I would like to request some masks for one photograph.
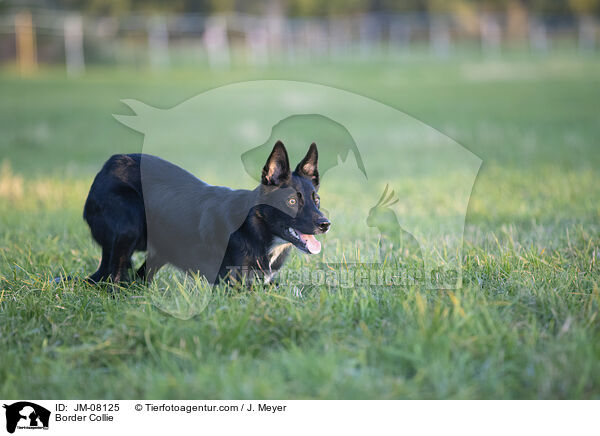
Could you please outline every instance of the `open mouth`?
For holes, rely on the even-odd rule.
[[[298,248],[303,251],[310,254],[318,254],[321,250],[321,243],[316,239],[314,235],[304,234],[290,227],[288,231],[292,239],[292,243]]]

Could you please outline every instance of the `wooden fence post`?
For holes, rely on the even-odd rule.
[[[31,13],[28,10],[17,14],[14,19],[16,42],[17,56],[17,60],[21,74],[31,74],[37,70],[37,58],[35,32],[33,25]]]

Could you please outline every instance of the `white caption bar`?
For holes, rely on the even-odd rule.
[[[483,401],[292,401],[264,400],[228,401],[206,400],[184,401],[93,401],[0,400],[5,407],[0,420],[1,434],[13,433],[20,436],[40,435],[34,431],[44,429],[43,435],[90,435],[127,434],[131,432],[165,433],[169,432],[201,434],[255,434],[266,435],[321,434],[401,434],[413,435],[417,434],[504,435],[508,433],[527,434],[584,434],[595,428],[598,405],[597,401]]]

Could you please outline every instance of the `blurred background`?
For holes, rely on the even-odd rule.
[[[85,73],[86,68],[97,66],[127,66],[157,70],[188,66],[225,69],[241,65],[260,66],[326,62],[380,60],[401,61],[417,57],[447,58],[467,53],[493,57],[512,52],[541,56],[560,50],[574,50],[588,54],[598,51],[600,0],[483,0],[404,0],[360,0],[319,2],[314,0],[267,0],[263,1],[207,0],[144,0],[0,0],[0,63],[5,67],[15,66],[23,73],[31,73],[42,65],[61,66],[72,76]]]

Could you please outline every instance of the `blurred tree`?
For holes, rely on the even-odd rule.
[[[289,14],[295,16],[316,16],[339,15],[348,15],[368,11],[370,4],[370,0],[333,0],[326,2],[318,0],[288,0],[286,3],[286,9]]]
[[[593,14],[600,15],[600,0],[568,0],[569,5],[574,12],[579,15],[591,15]]]
[[[212,12],[215,8],[215,0],[0,0],[0,4],[4,1],[10,6],[21,8],[25,7],[34,8],[63,9],[72,10],[99,15],[120,15],[132,12],[139,12],[143,13],[154,12],[200,12],[205,13]]]
[[[570,14],[571,11],[569,7],[568,2],[557,0],[528,0],[523,2],[524,7],[532,13],[539,14]]]
[[[427,0],[427,9],[430,13],[447,12],[453,10],[456,2],[452,0],[447,1],[441,0]]]
[[[421,12],[425,10],[427,5],[427,2],[423,0],[408,0],[404,1],[390,0],[380,0],[381,10],[387,11],[400,12]]]

